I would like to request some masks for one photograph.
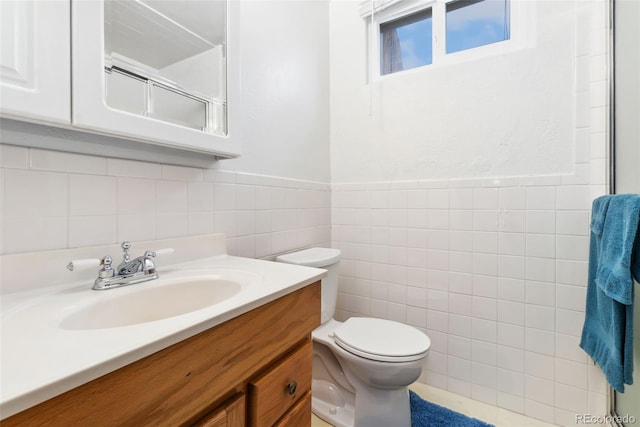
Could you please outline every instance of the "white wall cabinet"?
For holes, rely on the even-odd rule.
[[[184,120],[185,115],[178,112],[175,119],[166,120],[181,103],[196,111],[203,111],[197,97],[192,97],[189,90],[176,85],[175,92],[167,91],[166,77],[147,86],[163,93],[156,100],[166,99],[164,106],[156,105],[155,111],[136,114],[108,103],[105,49],[105,38],[112,33],[112,22],[105,22],[105,3],[101,1],[69,0],[48,1],[2,0],[0,6],[2,46],[0,68],[1,95],[0,112],[3,117],[58,126],[175,148],[212,154],[225,159],[240,156],[238,120],[233,113],[239,99],[239,50],[236,45],[238,30],[237,6],[229,1],[229,12],[224,14],[230,22],[222,21],[228,30],[227,39],[219,44],[227,52],[233,52],[219,68],[211,72],[203,67],[186,67],[191,75],[196,75],[200,86],[191,92],[196,92],[223,74],[222,82],[215,87],[215,97],[223,93],[219,104],[207,106],[205,119]],[[199,124],[220,111],[227,115],[204,130]],[[120,2],[125,7],[149,8],[144,1]],[[182,9],[195,8],[205,3],[187,0],[180,4]],[[182,47],[183,40],[170,36],[174,51]],[[169,50],[168,42],[158,39],[156,50]],[[220,4],[219,0],[211,0],[210,5]],[[182,98],[175,93],[187,93]],[[68,151],[75,151],[71,143]]]
[[[0,112],[7,117],[69,125],[71,121],[70,52],[70,4],[64,1],[2,0],[0,4],[0,35],[1,39],[0,60]]]

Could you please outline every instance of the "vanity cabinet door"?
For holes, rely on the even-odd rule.
[[[70,102],[71,95],[70,84],[70,5],[68,1],[4,0],[0,2],[0,38],[1,42],[0,55],[0,113],[5,117],[42,122],[69,124],[71,111]]]
[[[245,399],[244,395],[241,395],[228,402],[221,408],[212,412],[199,421],[194,424],[193,427],[245,427]]]
[[[312,409],[311,392],[307,392],[295,405],[294,407],[277,422],[273,427],[295,427],[308,426],[312,417]]]

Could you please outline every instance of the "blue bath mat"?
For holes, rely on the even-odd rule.
[[[493,427],[492,425],[477,419],[472,418],[430,402],[425,401],[412,391],[410,391],[410,400],[412,427]]]

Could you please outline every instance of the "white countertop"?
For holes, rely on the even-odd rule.
[[[11,293],[2,297],[0,365],[0,420],[126,365],[317,281],[326,274],[325,270],[266,261],[222,255],[158,268],[160,279],[105,291],[94,291],[87,281]],[[237,295],[212,306],[169,318],[126,326],[97,329],[65,329],[60,325],[68,316],[98,301],[153,287],[159,281],[199,274],[214,269],[244,273],[250,278]]]

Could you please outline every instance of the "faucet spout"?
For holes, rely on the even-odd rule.
[[[123,275],[137,274],[138,273],[151,274],[155,272],[156,267],[153,261],[150,256],[150,252],[148,250],[144,255],[136,258],[126,263],[121,264],[119,267],[118,274]]]

